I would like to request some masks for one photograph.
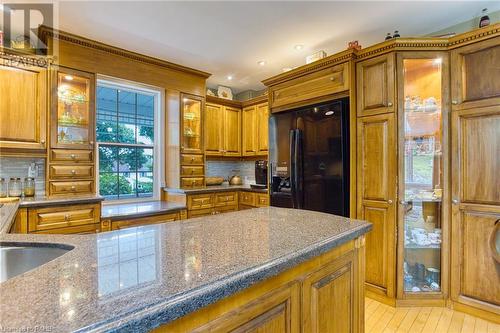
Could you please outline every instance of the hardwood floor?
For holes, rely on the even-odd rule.
[[[369,298],[365,298],[365,332],[370,333],[385,332],[383,333],[394,332],[451,333],[500,333],[500,325],[495,324],[467,314],[446,308],[438,307],[407,307],[395,308],[378,302]]]

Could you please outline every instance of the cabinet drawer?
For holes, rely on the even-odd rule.
[[[51,152],[51,161],[57,162],[88,163],[93,161],[93,150],[68,150],[52,149]]]
[[[268,194],[262,193],[258,193],[260,194],[256,194],[256,206],[258,207],[262,207],[269,206],[269,198]]]
[[[174,213],[171,213],[148,217],[139,218],[130,220],[112,221],[111,224],[111,230],[115,230],[133,227],[162,223],[171,222],[175,221],[180,220],[180,215],[179,211]]]
[[[93,181],[68,181],[64,182],[50,182],[50,191],[51,195],[76,194],[93,193],[94,183]]]
[[[197,195],[189,195],[187,200],[187,204],[188,210],[204,209],[208,208],[212,208],[214,205],[214,198],[213,194],[199,194]]]
[[[50,179],[60,179],[83,178],[93,178],[93,173],[94,173],[92,165],[72,165],[74,166],[66,165],[50,165],[49,174]]]
[[[36,209],[29,209],[28,218],[28,231],[30,232],[47,230],[60,228],[99,223],[100,219],[100,205],[90,204],[92,205],[78,205],[59,207],[51,207]]]
[[[348,70],[347,63],[345,63],[307,75],[274,87],[271,92],[271,103],[273,108],[310,99],[348,90],[349,88]]]
[[[188,210],[188,218],[193,218],[203,216],[213,215],[214,210],[212,209],[214,208],[207,208],[209,209],[192,210]]]
[[[86,225],[83,225],[67,227],[59,228],[44,230],[34,232],[32,233],[39,234],[89,234],[96,233],[100,232],[100,224],[90,224]]]
[[[236,206],[238,203],[238,196],[237,192],[224,192],[220,193],[215,193],[215,207],[232,206]]]
[[[225,206],[223,207],[217,207],[213,209],[214,213],[214,215],[219,214],[236,211],[238,211],[238,206]]]
[[[245,205],[251,206],[255,206],[255,193],[251,192],[241,192],[239,196],[239,203]]]
[[[181,176],[203,176],[204,172],[204,167],[202,166],[181,166]]]
[[[204,163],[203,155],[185,154],[181,154],[181,161],[180,161],[182,165],[203,165]]]
[[[196,188],[203,187],[204,183],[204,178],[202,177],[191,177],[189,178],[181,178],[181,187],[184,188]]]

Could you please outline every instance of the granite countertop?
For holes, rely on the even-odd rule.
[[[214,192],[237,191],[246,191],[260,193],[268,193],[268,188],[262,189],[257,189],[251,188],[250,184],[240,185],[230,185],[226,184],[218,185],[207,186],[200,188],[187,189],[167,188],[162,189],[167,192],[181,193],[188,194],[199,194],[209,192]]]
[[[322,213],[273,207],[265,207],[256,209],[102,233],[87,235],[40,235],[0,234],[0,242],[31,244],[73,247],[69,252],[35,269],[0,283],[1,326],[10,328],[43,327],[55,332],[107,332],[111,331],[146,332],[163,323],[169,322],[272,276],[368,232],[372,228],[369,223]],[[0,208],[0,215],[6,220],[18,203],[12,203]]]
[[[94,203],[103,201],[105,199],[101,196],[97,195],[67,195],[69,196],[57,197],[38,196],[32,197],[28,197],[20,198],[19,205],[21,208],[28,207],[38,207],[42,206],[44,207],[58,205],[82,204],[85,203]]]
[[[174,212],[179,210],[186,209],[186,205],[174,202],[158,201],[148,201],[146,202],[127,203],[111,204],[103,204],[101,210],[101,218],[106,219],[117,220],[127,218],[125,219],[130,219],[155,215],[162,213]]]

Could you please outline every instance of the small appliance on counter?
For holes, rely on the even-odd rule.
[[[251,187],[254,188],[258,188],[263,189],[267,188],[267,186],[268,164],[266,160],[259,160],[255,161],[255,178],[256,184],[252,184]]]
[[[229,185],[242,185],[243,183],[242,179],[239,175],[239,170],[233,170],[234,175],[230,176],[228,181],[229,183]]]

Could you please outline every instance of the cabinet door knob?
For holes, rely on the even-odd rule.
[[[459,200],[457,199],[453,199],[452,202],[455,206],[456,205],[459,203]]]
[[[407,202],[405,200],[401,200],[398,202],[402,205],[407,205]]]
[[[335,81],[335,79],[336,78],[332,77],[331,76],[330,81]]]
[[[89,142],[91,146],[92,145],[94,144],[94,141],[91,141]]]
[[[457,105],[458,103],[458,101],[454,100],[452,100],[452,104],[454,105]]]
[[[71,159],[75,159],[76,157],[76,155],[75,154],[71,154],[70,157]]]
[[[195,160],[195,158],[193,156],[191,159],[191,162],[194,162]]]
[[[44,144],[45,144],[46,141],[45,140],[41,140],[41,143]]]
[[[391,107],[393,106],[393,103],[392,102],[388,102],[388,106]]]
[[[76,188],[73,184],[73,186],[71,186],[71,190],[74,191],[76,190]]]
[[[72,169],[74,170],[71,170],[71,174],[74,175],[76,174],[76,170]]]
[[[393,202],[394,201],[390,199],[386,202],[388,202],[388,204],[392,204]]]

